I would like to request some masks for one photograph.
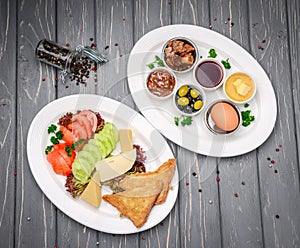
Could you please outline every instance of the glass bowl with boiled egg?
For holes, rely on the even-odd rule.
[[[223,89],[224,93],[229,100],[237,104],[243,104],[250,101],[254,96],[256,92],[256,85],[253,79],[247,74],[243,72],[235,72],[227,77],[223,85]]]
[[[183,84],[178,87],[174,93],[173,98],[173,100],[175,107],[180,114],[187,116],[193,116],[198,114],[204,109],[206,102],[206,97],[205,93],[201,88],[196,85],[192,84]]]
[[[241,114],[239,108],[235,104],[230,101],[226,99],[222,99],[211,102],[206,110],[205,115],[205,123],[207,127],[213,134],[220,135],[232,135],[238,130],[240,126],[242,121]]]

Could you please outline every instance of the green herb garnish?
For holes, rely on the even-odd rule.
[[[191,125],[192,123],[192,117],[190,116],[183,116],[183,115],[179,117],[174,117],[174,122],[176,126],[179,126],[180,123],[183,127],[187,125]]]
[[[255,117],[251,115],[250,116],[251,110],[245,110],[247,111],[242,111],[241,114],[243,123],[242,121],[242,125],[245,127],[246,127],[250,125],[253,120],[254,122],[255,118]]]
[[[217,53],[216,53],[215,49],[210,49],[208,58],[216,58],[217,57]]]
[[[149,69],[151,69],[155,68],[155,64],[160,67],[164,67],[165,66],[163,61],[159,56],[155,55],[155,60],[153,62],[146,65]]]
[[[231,67],[230,63],[229,62],[229,58],[225,59],[227,60],[222,60],[221,63],[223,64],[226,69],[230,69]]]
[[[88,141],[87,139],[79,139],[79,140],[72,144],[71,148],[72,150],[76,150],[80,145],[81,144]]]
[[[55,132],[57,133],[55,134],[58,139],[61,140],[63,138],[63,134],[62,131],[57,131],[59,132]]]
[[[71,146],[69,145],[68,144],[65,148],[65,150],[68,156],[71,157],[72,156],[72,152],[73,150]]]
[[[53,136],[50,138],[50,141],[54,144],[59,144],[59,139],[57,137]]]
[[[249,107],[249,105],[250,104],[246,103],[244,105],[245,108]]]
[[[53,145],[49,145],[51,146],[47,146],[45,150],[45,154],[47,155],[48,153],[52,151],[53,147]]]
[[[48,128],[48,134],[53,133],[55,133],[56,129],[57,131],[57,126],[53,124],[51,124]]]

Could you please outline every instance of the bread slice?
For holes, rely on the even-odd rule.
[[[151,194],[147,193],[145,196],[141,196],[141,192],[142,188],[137,188],[129,189],[125,191],[119,193],[108,195],[103,195],[103,199],[108,202],[119,210],[121,214],[121,216],[125,216],[130,219],[137,228],[141,227],[147,220],[149,214],[162,188],[162,184],[154,184],[151,186],[156,188],[154,192],[156,192],[155,194]]]
[[[169,159],[169,160],[161,165],[156,171],[143,173],[139,173],[127,176],[122,180],[120,181],[119,186],[125,190],[132,188],[143,187],[144,187],[152,181],[158,182],[162,182],[163,186],[162,190],[156,200],[155,204],[160,204],[164,202],[165,202],[170,187],[169,185],[174,174],[176,167],[176,160],[174,159]]]
[[[129,218],[137,228],[141,227],[147,220],[149,214],[154,204],[160,204],[165,202],[170,187],[169,185],[174,174],[176,167],[176,159],[170,159],[161,165],[156,171],[152,172],[141,173],[130,175],[125,176],[125,178],[120,181],[119,185],[124,191],[114,194],[109,195],[105,195],[101,198],[108,202],[119,210],[121,214],[121,216],[125,216]]]

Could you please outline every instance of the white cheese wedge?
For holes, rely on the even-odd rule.
[[[96,171],[99,171],[100,175],[100,181],[103,182],[117,177],[124,174],[126,172],[131,169],[136,159],[136,149],[131,149],[130,151],[119,154],[100,161],[96,163],[95,167]]]
[[[239,85],[237,89],[238,94],[243,95],[241,96],[246,96],[249,91],[250,91],[251,87],[250,87],[244,83],[243,83]]]
[[[125,152],[129,151],[133,149],[132,132],[132,130],[128,129],[121,129],[120,131],[119,129],[120,141],[121,151],[124,152]]]
[[[88,184],[84,191],[82,193],[80,197],[87,202],[96,207],[99,207],[101,203],[101,192],[100,179],[100,175],[99,171],[95,171],[91,180]]]

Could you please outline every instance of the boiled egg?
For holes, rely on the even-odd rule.
[[[239,123],[239,115],[236,110],[231,104],[224,102],[219,102],[215,104],[214,104],[211,110],[211,117],[217,127],[222,130],[228,132],[235,130],[238,127]]]

